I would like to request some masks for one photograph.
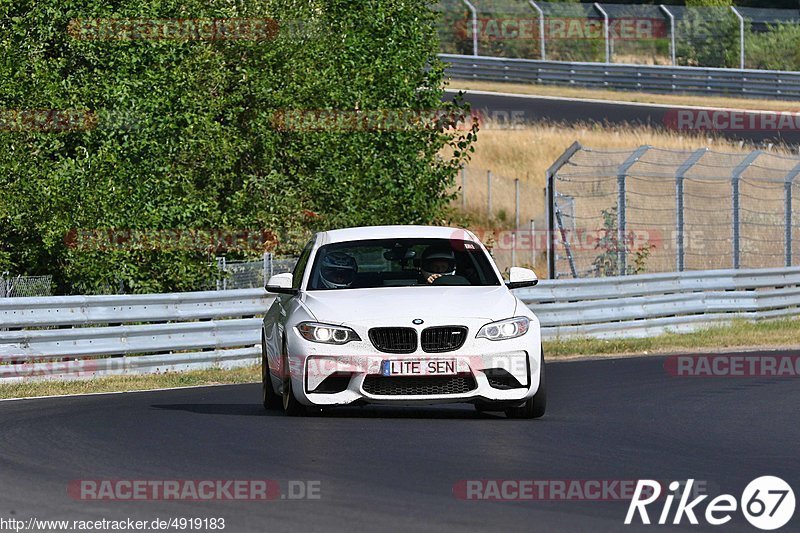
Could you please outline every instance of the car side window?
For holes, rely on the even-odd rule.
[[[303,275],[311,253],[314,243],[313,239],[307,243],[307,244],[301,253],[295,266],[292,278],[292,288],[299,289],[302,282]]]

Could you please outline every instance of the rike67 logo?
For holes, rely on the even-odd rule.
[[[708,495],[698,495],[690,501],[694,479],[689,479],[685,484],[677,481],[671,482],[668,487],[669,492],[663,500],[663,507],[658,515],[656,523],[662,525],[669,523],[679,525],[685,517],[690,524],[698,525],[698,514],[710,525],[718,526],[728,523],[739,507],[749,523],[760,530],[773,530],[783,527],[791,520],[795,509],[795,495],[790,485],[780,478],[772,476],[762,476],[750,482],[744,490],[739,501],[731,494],[718,495],[706,503],[704,514],[700,512],[701,505]],[[642,524],[649,525],[651,520],[647,507],[662,498],[662,485],[656,480],[639,480],[629,507],[624,524],[629,525],[635,521],[637,515]],[[679,501],[673,513],[672,508],[676,496]]]

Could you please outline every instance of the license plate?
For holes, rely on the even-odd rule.
[[[454,359],[438,359],[436,360],[383,360],[381,364],[381,374],[384,376],[407,376],[430,375],[453,375],[457,374],[457,361]]]

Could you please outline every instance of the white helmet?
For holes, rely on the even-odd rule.
[[[333,289],[348,288],[353,282],[358,269],[355,259],[351,256],[342,252],[330,252],[322,258],[320,266],[320,275],[321,281],[326,288]]]
[[[421,270],[425,278],[427,278],[434,274],[445,275],[454,275],[456,267],[455,255],[449,246],[440,246],[434,245],[429,247],[423,252],[420,265]]]

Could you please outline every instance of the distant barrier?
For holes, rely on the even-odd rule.
[[[439,54],[441,59],[448,64],[446,74],[454,79],[506,82],[651,92],[786,99],[800,99],[800,72],[737,69],[616,64],[587,62],[567,62],[446,54]]]

